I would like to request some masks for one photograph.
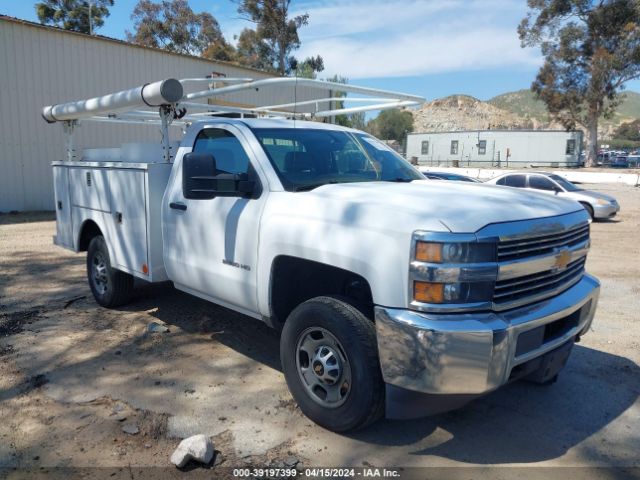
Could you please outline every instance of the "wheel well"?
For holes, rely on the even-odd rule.
[[[87,251],[90,241],[96,236],[102,235],[101,230],[95,222],[91,220],[86,220],[82,227],[79,239],[79,251]]]
[[[369,284],[362,276],[343,269],[317,262],[290,256],[279,256],[274,261],[271,273],[271,309],[273,323],[282,325],[293,309],[301,303],[314,297],[330,295],[339,295],[352,299],[368,318],[373,319],[373,305],[371,289]]]
[[[583,201],[578,202],[585,208],[590,215],[593,215],[593,207],[589,202]]]

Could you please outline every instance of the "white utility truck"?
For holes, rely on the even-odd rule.
[[[288,387],[303,412],[315,422],[336,432],[361,428],[386,414],[388,418],[408,418],[451,409],[519,378],[545,384],[555,381],[575,342],[590,328],[599,295],[599,282],[584,271],[589,244],[590,216],[579,203],[532,192],[487,185],[428,180],[384,143],[366,133],[314,120],[368,110],[408,106],[424,100],[415,96],[305,79],[280,78],[261,80],[218,78],[203,90],[185,94],[185,86],[195,79],[163,81],[92,99],[46,107],[42,114],[48,122],[61,122],[68,137],[68,159],[53,163],[57,214],[56,244],[76,252],[87,251],[87,280],[98,304],[108,308],[126,303],[135,277],[151,282],[172,281],[176,288],[263,321],[281,332],[281,363]],[[159,125],[163,139],[157,146],[125,145],[118,149],[87,150],[77,159],[72,136],[79,120]],[[272,86],[295,89],[300,85],[334,93],[314,99],[264,107],[230,107],[194,102],[195,98],[219,100],[229,93]],[[179,145],[169,141],[169,129],[177,125],[185,130]],[[354,107],[343,107],[345,101],[365,103]],[[303,103],[313,111],[298,112]]]

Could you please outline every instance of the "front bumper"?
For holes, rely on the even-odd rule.
[[[598,300],[600,284],[596,278],[586,274],[578,283],[557,296],[534,304],[504,312],[495,312],[452,314],[431,314],[402,309],[376,307],[375,315],[379,354],[383,378],[388,385],[415,392],[434,394],[479,395],[491,391],[510,381],[518,371],[517,367],[555,349],[587,331],[592,321]]]
[[[600,219],[611,218],[617,214],[620,209],[618,202],[614,204],[604,205],[594,205],[594,218]]]

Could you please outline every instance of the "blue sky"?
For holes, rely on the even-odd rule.
[[[541,62],[540,53],[534,49],[521,49],[515,28],[526,12],[526,2],[522,0],[340,0],[293,0],[292,14],[309,12],[310,24],[301,30],[302,47],[296,54],[299,58],[319,54],[324,57],[326,70],[319,77],[330,76],[336,73],[349,78],[351,83],[418,94],[430,99],[458,93],[467,94],[485,100],[501,93],[529,87]],[[189,0],[191,7],[196,12],[207,11],[216,16],[229,42],[245,27],[252,25],[238,17],[235,3],[228,0]],[[117,0],[103,27],[96,33],[124,40],[126,30],[132,30],[130,15],[137,0]],[[0,0],[0,13],[37,22],[32,1]],[[626,87],[631,90],[640,91],[640,81],[632,81]]]

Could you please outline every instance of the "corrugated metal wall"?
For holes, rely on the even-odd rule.
[[[43,106],[91,97],[136,86],[169,77],[178,78],[201,77],[213,71],[235,77],[268,78],[269,74],[234,66],[130,45],[123,42],[73,33],[0,17],[0,189],[0,211],[52,210],[54,202],[50,161],[63,159],[65,155],[65,139],[61,124],[46,124],[40,113]],[[78,154],[84,147],[99,147],[118,146],[124,142],[159,141],[157,128],[144,126],[114,125],[86,122],[80,125],[75,136]],[[240,93],[224,99],[244,104],[274,104],[294,101],[291,91],[273,88],[256,92]],[[297,100],[309,98],[309,90],[301,88],[297,93]],[[179,130],[173,129],[173,136],[179,135]]]

